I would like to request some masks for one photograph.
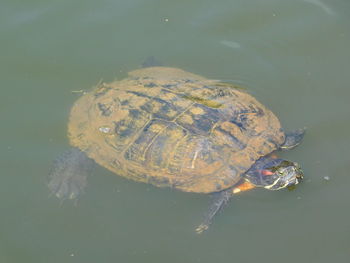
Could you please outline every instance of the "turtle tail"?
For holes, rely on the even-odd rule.
[[[159,67],[163,66],[162,63],[157,60],[154,56],[151,56],[147,58],[146,59],[142,64],[142,68],[153,67]]]

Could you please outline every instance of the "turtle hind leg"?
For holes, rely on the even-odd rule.
[[[304,128],[300,128],[302,129],[297,129],[292,131],[285,134],[285,141],[280,147],[280,149],[284,150],[288,150],[292,149],[298,145],[302,140],[305,134],[306,129]]]
[[[54,161],[50,170],[48,178],[49,179],[48,186],[51,192],[57,197],[62,200],[69,199],[76,199],[84,190],[87,184],[87,177],[91,172],[94,165],[95,164],[93,160],[87,157],[85,153],[76,148],[71,148],[57,157]]]
[[[232,195],[232,189],[228,189],[230,190],[226,190],[216,193],[213,194],[213,200],[207,212],[204,217],[203,223],[198,226],[195,230],[198,235],[208,229],[215,215],[225,207],[229,200]]]

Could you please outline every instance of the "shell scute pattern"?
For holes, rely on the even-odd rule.
[[[183,127],[187,130],[195,134],[206,136],[209,135],[213,127],[222,117],[222,113],[215,109],[207,107],[203,105],[199,104],[194,104],[192,108],[185,112],[177,118],[176,123]]]
[[[184,191],[205,193],[219,191],[235,184],[243,173],[259,158],[275,150],[285,139],[277,117],[270,111],[248,94],[227,84],[205,78],[179,69],[158,67],[143,69],[131,72],[128,78],[108,84],[102,84],[93,91],[81,97],[72,108],[69,125],[69,134],[72,145],[86,151],[87,155],[103,166],[118,174],[137,181],[147,182],[159,186],[171,186]]]

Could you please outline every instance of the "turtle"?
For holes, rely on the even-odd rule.
[[[202,222],[195,230],[200,234],[208,228],[216,214],[223,209],[233,195],[258,187],[273,190],[292,188],[302,181],[304,175],[299,163],[281,159],[276,156],[276,151],[292,149],[300,143],[305,133],[305,128],[285,132],[275,114],[244,89],[232,83],[208,78],[178,68],[144,64],[144,67],[131,71],[124,79],[108,83],[102,82],[78,98],[71,109],[68,126],[68,135],[71,147],[54,161],[49,176],[48,186],[51,192],[61,199],[77,199],[87,185],[87,177],[96,163],[116,174],[135,181],[147,183],[159,187],[170,187],[181,191],[213,195],[213,200]]]

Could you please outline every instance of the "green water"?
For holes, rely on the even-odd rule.
[[[346,0],[288,0],[166,1],[155,0],[101,1],[34,1],[17,1],[3,0],[0,4],[0,72],[1,82],[0,111],[1,126],[0,155],[1,174],[0,195],[0,263],[103,262],[211,262],[348,262],[350,255],[350,82],[350,2]],[[128,181],[113,175],[103,168],[98,168],[89,180],[89,187],[76,206],[70,202],[62,203],[48,193],[46,178],[52,160],[67,147],[66,126],[69,109],[79,95],[70,91],[88,89],[103,79],[109,81],[125,76],[126,72],[136,68],[151,54],[166,65],[179,67],[211,78],[230,80],[243,86],[278,115],[286,129],[308,127],[307,134],[301,146],[292,151],[283,153],[283,157],[299,162],[305,171],[305,181],[296,190],[273,192],[258,190],[235,197],[206,234],[196,235],[193,230],[200,221],[210,199],[207,195],[189,194]]]

